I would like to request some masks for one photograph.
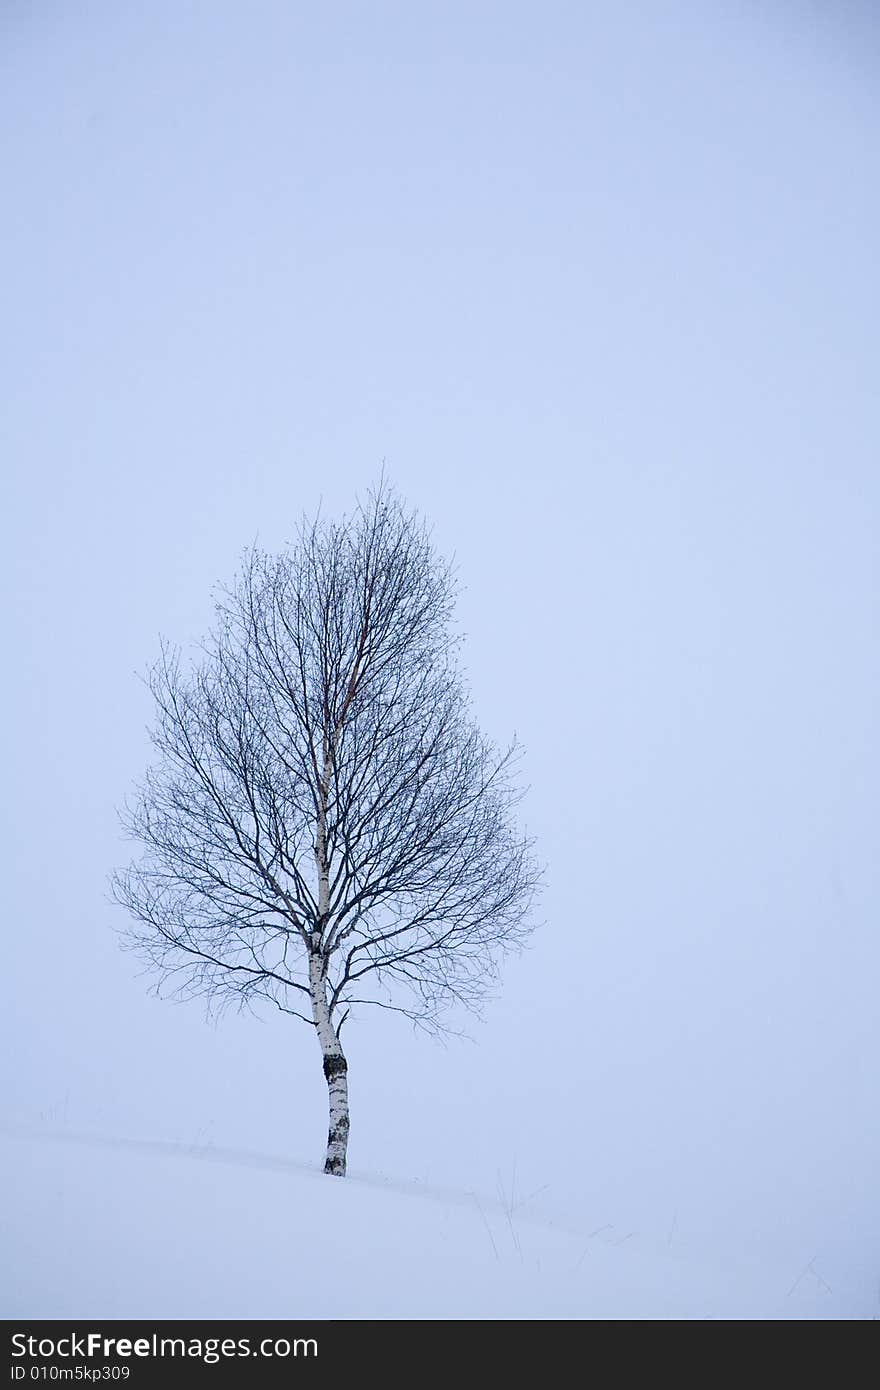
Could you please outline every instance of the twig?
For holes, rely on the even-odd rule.
[[[482,1207],[475,1193],[471,1193],[487,1231],[493,1250],[495,1254],[496,1260],[500,1260],[499,1253],[487,1219]]]

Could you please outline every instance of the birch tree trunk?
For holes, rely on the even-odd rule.
[[[350,1123],[348,1093],[347,1062],[328,1010],[323,958],[317,953],[311,953],[309,961],[309,976],[313,1015],[319,1044],[322,1052],[324,1073],[329,1092],[329,1124],[326,1155],[324,1169],[325,1173],[337,1176],[345,1176]]]

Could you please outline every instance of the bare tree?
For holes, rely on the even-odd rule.
[[[450,568],[436,556],[426,529],[382,484],[350,519],[302,525],[297,543],[278,557],[250,550],[236,584],[221,593],[214,630],[190,665],[167,646],[149,678],[158,713],[153,738],[158,757],[123,819],[144,856],[113,879],[114,893],[136,919],[127,939],[181,992],[244,1005],[264,999],[316,1029],[328,1088],[330,1117],[325,1172],[344,1176],[349,1130],[348,1067],[339,1034],[353,1006],[391,1007],[423,1026],[441,1028],[441,1013],[450,1003],[476,1007],[494,980],[502,954],[524,941],[537,876],[529,845],[513,824],[515,744],[498,752],[473,723],[456,660],[457,639],[450,628],[455,586]]]

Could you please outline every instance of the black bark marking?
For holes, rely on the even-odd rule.
[[[347,1062],[344,1056],[333,1054],[323,1056],[323,1071],[328,1084],[332,1082],[337,1076],[347,1075]]]

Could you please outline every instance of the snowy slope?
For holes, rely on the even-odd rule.
[[[362,1174],[340,1181],[278,1159],[235,1151],[130,1140],[17,1133],[0,1135],[3,1204],[0,1312],[4,1317],[115,1318],[700,1318],[865,1318],[874,1315],[865,1300],[830,1289],[814,1262],[798,1267],[696,1255],[671,1243],[653,1248],[636,1234],[605,1227],[588,1230],[542,1215],[536,1201],[433,1191]]]

